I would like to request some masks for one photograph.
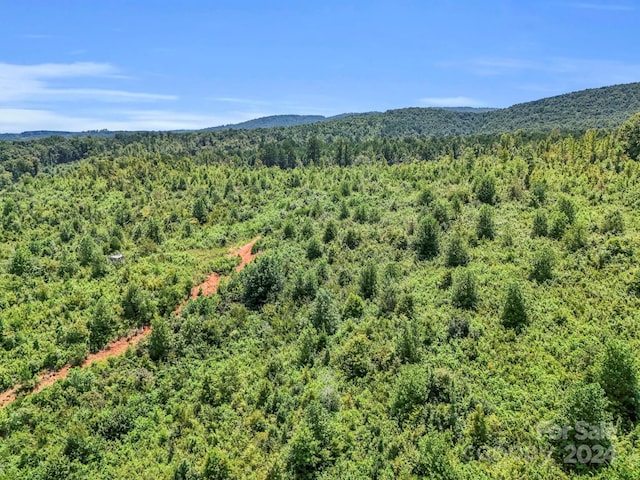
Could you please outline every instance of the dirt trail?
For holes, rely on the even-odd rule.
[[[124,354],[130,346],[134,346],[151,333],[151,327],[147,325],[113,342],[103,349],[88,356],[80,366],[84,368],[95,362],[103,361],[111,357]],[[211,273],[204,282],[192,288],[189,299],[179,305],[175,311],[176,315],[180,312],[184,304],[190,299],[194,299],[201,295],[207,296],[217,292],[217,288],[222,277],[216,273]],[[66,365],[61,370],[44,372],[39,375],[35,388],[29,393],[36,393],[62,379],[67,377],[72,366]],[[240,256],[242,261],[237,265],[236,271],[242,270],[246,264],[252,261],[258,255],[251,253],[252,247],[260,237],[256,237],[252,241],[229,254],[230,257]],[[0,393],[0,409],[4,407],[16,399],[20,387],[18,386]]]

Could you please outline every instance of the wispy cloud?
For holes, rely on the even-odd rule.
[[[223,115],[214,115],[196,114],[170,110],[147,110],[103,111],[95,115],[80,114],[76,115],[68,115],[44,109],[6,108],[0,108],[0,132],[9,132],[16,133],[32,130],[42,130],[79,131],[107,129],[114,131],[123,130],[133,131],[142,130],[183,130],[198,129],[244,121],[264,115],[259,113],[242,113],[234,112]]]
[[[487,104],[479,100],[463,96],[458,96],[456,97],[429,97],[420,99],[420,102],[426,105],[436,107],[483,107]]]
[[[94,101],[107,102],[175,100],[177,96],[144,92],[134,92],[118,89],[111,89],[84,87],[80,87],[76,84],[83,79],[94,78],[116,80],[126,78],[122,76],[117,68],[107,63],[83,62],[77,62],[66,64],[59,64],[51,63],[28,65],[23,65],[0,63],[0,102],[6,104],[27,101],[38,101],[55,100],[74,101],[90,99]]]
[[[525,59],[495,57],[497,58],[478,58],[463,62],[456,62],[440,63],[440,67],[460,69],[479,76],[516,76],[530,72],[537,72],[553,80],[583,83],[587,81],[600,83],[604,85],[619,83],[627,83],[640,81],[640,64],[604,59],[584,59],[564,57],[552,57],[537,61],[533,61]]]
[[[215,102],[226,103],[238,104],[247,105],[269,105],[272,103],[264,101],[246,98],[232,97],[211,97],[207,99]]]
[[[567,6],[580,9],[589,10],[607,11],[618,12],[633,11],[636,9],[630,5],[621,4],[599,3],[592,2],[592,3],[579,2],[567,4]]]
[[[49,39],[53,37],[52,36],[47,34],[45,34],[27,33],[29,34],[25,34],[17,35],[17,38],[28,39],[38,40],[43,39]]]

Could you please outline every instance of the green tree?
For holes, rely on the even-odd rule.
[[[545,210],[540,209],[535,212],[532,229],[531,237],[545,237],[548,233],[548,229],[547,216]]]
[[[476,309],[479,300],[476,287],[475,278],[471,271],[463,270],[456,274],[453,281],[452,296],[452,303],[455,307],[470,310]]]
[[[171,345],[169,328],[167,322],[163,317],[155,316],[151,322],[151,331],[149,343],[149,356],[155,361],[163,360],[166,359],[170,351]]]
[[[81,266],[87,266],[91,264],[94,260],[98,254],[97,247],[93,239],[89,236],[83,236],[79,243],[77,256]]]
[[[480,210],[476,226],[476,232],[478,239],[485,239],[493,240],[495,236],[495,227],[493,217],[493,211],[491,207],[487,205],[483,205]]]
[[[199,223],[203,224],[206,223],[209,211],[205,200],[200,196],[194,203],[192,210],[193,217],[197,219]]]
[[[612,211],[608,212],[604,219],[600,228],[602,233],[610,233],[616,235],[624,233],[625,228],[624,223],[624,219],[622,213],[620,209],[615,209]]]
[[[338,232],[336,223],[332,220],[330,220],[326,225],[323,237],[323,242],[325,243],[329,243],[334,240],[337,236]]]
[[[573,224],[575,220],[576,213],[576,209],[575,204],[571,199],[565,196],[561,196],[558,200],[558,211],[565,215],[569,224]]]
[[[519,284],[515,283],[511,283],[508,287],[501,317],[502,324],[507,328],[512,328],[518,331],[522,329],[527,324],[528,320],[527,311],[523,295]]]
[[[415,246],[418,257],[422,260],[427,259],[431,259],[438,255],[439,251],[439,236],[440,228],[437,221],[431,216],[428,216],[421,219],[417,229]]]
[[[377,279],[377,269],[375,263],[369,261],[362,269],[360,273],[359,282],[359,287],[360,295],[365,299],[370,299],[374,297],[376,293],[377,289],[378,280]]]
[[[612,426],[608,403],[605,392],[598,383],[581,383],[571,388],[567,393],[563,407],[555,426],[549,433],[549,438],[555,447],[554,453],[557,460],[566,468],[586,471],[593,467],[604,466],[600,464],[584,464],[578,461],[577,449],[586,447],[592,452],[597,452],[594,448],[597,444],[602,450],[604,460],[611,459],[612,455],[610,451]],[[574,448],[576,453],[574,460],[577,460],[572,464],[571,452]],[[587,436],[584,432],[596,431],[597,428],[597,434]]]
[[[610,403],[610,409],[615,416],[620,416],[627,427],[636,424],[640,418],[640,391],[636,369],[634,363],[634,356],[629,347],[619,341],[614,340],[607,343],[604,355],[600,363],[599,382],[605,392]]]
[[[317,293],[310,317],[311,322],[315,329],[319,331],[324,332],[330,335],[334,333],[339,320],[339,315],[334,302],[333,297],[329,291],[323,288]]]
[[[468,264],[469,260],[469,256],[466,250],[462,236],[457,233],[452,235],[447,246],[446,253],[446,266],[453,267],[464,266]]]
[[[109,339],[113,330],[115,318],[113,311],[113,307],[105,297],[101,297],[97,302],[93,310],[93,313],[91,321],[89,325],[89,348],[92,353],[96,352],[105,346]]]
[[[306,157],[310,163],[315,165],[319,165],[321,156],[322,144],[318,137],[313,136],[308,139],[307,146]]]
[[[248,265],[241,273],[242,296],[243,302],[249,309],[257,309],[274,298],[282,290],[284,282],[282,271],[282,266],[280,260],[272,255],[265,254],[258,257],[257,261]]]
[[[640,160],[640,113],[637,113],[628,119],[619,129],[618,134],[619,141],[623,151],[633,160]]]
[[[569,225],[569,221],[567,217],[564,213],[560,212],[555,212],[551,219],[551,225],[548,232],[549,237],[558,240],[562,239]]]
[[[226,480],[232,478],[232,473],[230,463],[228,457],[221,449],[216,447],[209,452],[206,457],[204,469],[202,475],[203,480]]]
[[[347,297],[343,307],[342,314],[343,318],[346,319],[352,318],[356,319],[362,317],[365,308],[364,302],[360,296],[354,293],[350,293]]]
[[[26,248],[22,247],[18,247],[10,263],[8,271],[12,274],[17,275],[22,275],[30,273],[32,269],[33,264],[31,252]]]
[[[546,247],[536,253],[533,260],[531,273],[530,274],[530,278],[540,283],[544,282],[553,278],[553,269],[555,262],[555,257],[552,250]]]
[[[319,240],[314,235],[309,241],[307,245],[306,252],[307,258],[310,260],[314,260],[321,257],[323,253],[321,244]]]
[[[418,330],[417,322],[413,319],[403,321],[400,334],[397,339],[397,346],[396,348],[398,356],[403,363],[416,363],[420,361],[420,356],[421,337]]]
[[[411,416],[415,410],[423,408],[428,399],[432,376],[431,372],[425,370],[422,365],[408,365],[402,367],[399,372],[394,389],[395,395],[392,400],[391,409],[392,414],[402,423]]]
[[[495,203],[496,189],[496,181],[494,176],[490,174],[484,176],[480,179],[476,185],[475,191],[476,197],[480,202],[492,205]]]
[[[489,431],[486,418],[482,404],[477,404],[475,410],[470,414],[467,431],[474,456],[477,459],[480,452],[480,448],[488,443],[489,439]]]

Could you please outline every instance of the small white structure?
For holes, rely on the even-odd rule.
[[[122,263],[124,259],[124,255],[122,254],[113,254],[115,255],[110,255],[108,256],[108,260],[112,263]]]

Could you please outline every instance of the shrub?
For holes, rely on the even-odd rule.
[[[475,309],[478,302],[478,297],[475,283],[475,279],[472,273],[468,269],[460,272],[454,277],[452,293],[452,303],[455,307],[470,310]]]
[[[439,236],[440,228],[436,220],[432,216],[428,216],[421,219],[418,226],[416,242],[415,246],[418,258],[422,260],[427,259],[431,259],[438,255],[439,251]]]
[[[501,318],[502,324],[507,328],[512,328],[518,331],[522,329],[526,325],[528,320],[525,302],[522,293],[520,286],[516,283],[512,283],[508,287]]]
[[[495,229],[493,217],[493,212],[491,208],[487,205],[483,205],[480,210],[478,218],[476,227],[476,231],[478,239],[485,239],[493,240],[495,236]]]

